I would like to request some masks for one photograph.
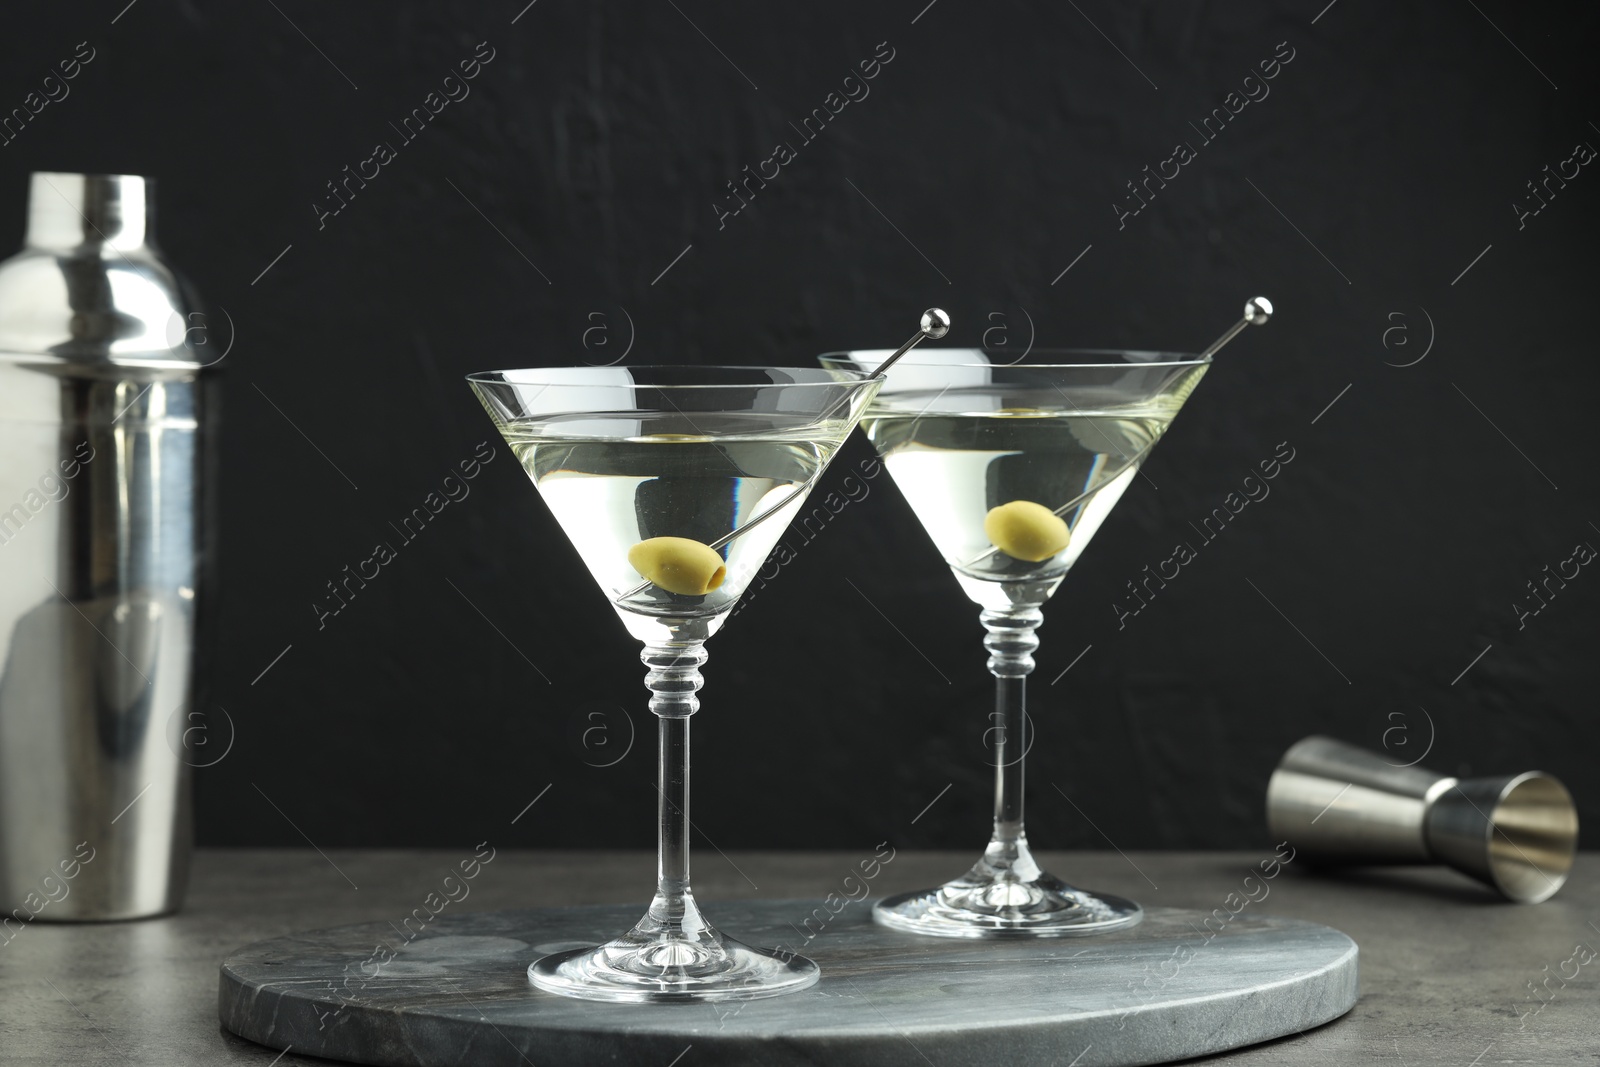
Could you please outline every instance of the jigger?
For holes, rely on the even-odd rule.
[[[1538,903],[1552,896],[1566,880],[1577,845],[1578,819],[1572,798],[1561,782],[1540,770],[1505,776],[1457,779],[1414,766],[1395,766],[1378,754],[1326,737],[1310,736],[1287,749],[1272,777],[1267,792],[1268,822],[1274,837],[1288,841],[1304,859],[1331,864],[1391,864],[1444,863],[1486,884],[1514,902]]]

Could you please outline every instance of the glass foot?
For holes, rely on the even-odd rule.
[[[528,967],[529,979],[540,989],[577,998],[617,1002],[689,1002],[758,999],[794,992],[815,984],[821,975],[818,966],[806,957],[783,951],[752,948],[727,937],[708,925],[665,925],[648,916],[628,934],[597,947],[572,950],[543,957]]]
[[[920,890],[887,898],[874,905],[873,919],[881,925],[908,932],[933,936],[966,938],[1059,937],[1095,934],[1137,925],[1144,915],[1140,905],[1124,898],[1077,889],[1037,868],[1023,845],[1021,862],[996,862],[989,854],[962,877],[935,889]]]

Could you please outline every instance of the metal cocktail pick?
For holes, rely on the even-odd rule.
[[[1243,317],[1200,354],[1200,360],[1213,356],[1243,330],[1247,325],[1263,325],[1268,322],[1273,312],[1272,304],[1267,298],[1258,296],[1250,299],[1245,305]]]
[[[923,313],[918,331],[876,369],[873,377],[882,379],[891,366],[925,338],[940,339],[948,333],[952,321],[946,312],[938,308],[930,308]],[[718,550],[781,511],[791,502],[809,491],[810,486],[802,486],[743,525],[708,544],[709,549]],[[647,580],[621,594],[617,599],[627,599],[649,588],[653,583]],[[831,411],[822,416],[821,422],[831,415]]]
[[[1249,325],[1263,325],[1268,322],[1273,312],[1272,304],[1267,298],[1257,296],[1246,302],[1243,317],[1207,348],[1194,361],[1198,363],[1214,355]],[[1128,460],[1125,464],[1099,483],[1053,510],[1056,515],[1063,515],[1118,477],[1133,464],[1138,462],[1154,446],[1153,442],[1133,457],[1118,457]],[[971,567],[997,554],[1000,550],[996,547],[988,549],[964,563],[962,567]],[[914,338],[892,358],[897,358],[919,340],[920,336]],[[927,325],[928,315],[943,314],[932,308],[924,317],[924,329]]]
[[[947,313],[938,308],[930,308],[923,314],[918,332],[914,335],[887,359],[878,365],[873,376],[880,378],[885,377],[888,370],[902,357],[925,338],[942,339],[948,332],[952,321]],[[1270,314],[1270,304],[1267,312]]]

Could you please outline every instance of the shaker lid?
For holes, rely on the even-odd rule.
[[[188,342],[192,308],[177,277],[161,259],[151,239],[155,182],[143,176],[36,172],[31,176],[27,230],[23,251],[0,264],[0,360],[176,369],[201,366],[205,362]]]

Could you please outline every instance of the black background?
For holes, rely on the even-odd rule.
[[[1588,166],[1522,229],[1512,204],[1581,140],[1598,146],[1594,5],[1297,3],[1241,4],[932,4],[535,3],[213,3],[116,0],[10,9],[0,47],[0,109],[10,111],[86,39],[96,58],[0,155],[0,246],[19,243],[28,170],[134,171],[159,177],[160,243],[208,299],[223,386],[219,560],[203,706],[212,728],[196,779],[204,844],[411,845],[645,846],[653,839],[653,736],[634,647],[460,379],[477,368],[612,361],[753,362],[808,364],[825,349],[898,344],[930,303],[952,312],[957,342],[1197,349],[1260,291],[1279,317],[1230,346],[1047,611],[1032,708],[1039,734],[1029,762],[1033,842],[1046,847],[1246,846],[1264,842],[1262,791],[1278,754],[1301,735],[1322,731],[1454,774],[1543,768],[1563,777],[1595,820],[1600,579],[1586,570],[1520,630],[1513,604],[1541,569],[1600,539],[1594,437],[1596,166]],[[988,770],[981,741],[991,694],[976,617],[885,475],[841,514],[713,642],[696,734],[695,825],[718,847],[980,846],[987,832]],[[1197,560],[1120,632],[1112,603],[1285,440],[1296,458]],[[497,458],[322,630],[312,603],[485,440]],[[812,144],[790,130],[885,40],[895,57]],[[392,129],[486,40],[495,58],[412,143]],[[1191,128],[1283,43],[1295,56],[1210,145]],[[1183,139],[1199,156],[1120,230],[1113,203]],[[783,139],[799,156],[723,229],[712,206]],[[339,214],[317,221],[326,184],[381,140],[398,154]],[[826,484],[869,454],[857,438]]]

